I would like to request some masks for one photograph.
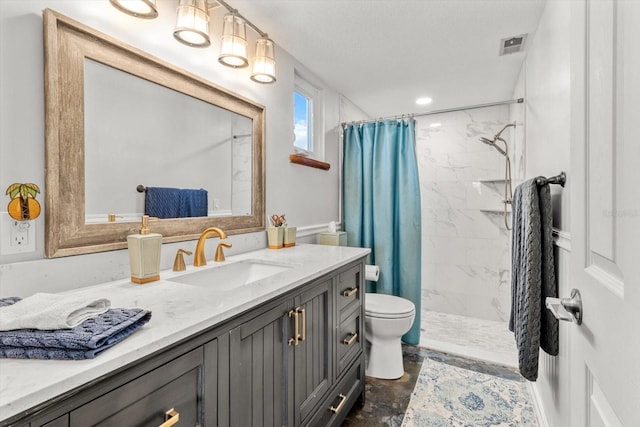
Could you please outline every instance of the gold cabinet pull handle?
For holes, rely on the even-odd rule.
[[[358,288],[356,287],[355,287],[343,291],[342,294],[344,297],[350,297],[354,295],[358,292]]]
[[[346,345],[350,345],[354,343],[358,336],[358,333],[356,332],[352,332],[351,335],[352,336],[348,339],[345,339],[341,342]]]
[[[304,308],[299,307],[295,310],[300,314],[301,314],[301,333],[299,341],[301,342],[306,340],[306,312]]]
[[[289,339],[288,342],[289,346],[297,346],[299,343],[299,324],[298,320],[299,318],[298,316],[299,314],[296,308],[295,310],[290,310],[288,313],[289,318],[293,318],[294,320],[294,337]]]
[[[173,408],[171,408],[171,409],[165,412],[165,422],[160,425],[159,427],[168,427],[172,426],[178,422],[179,420],[179,412],[178,412]]]
[[[346,395],[342,394],[339,394],[339,397],[341,400],[337,407],[330,406],[329,410],[334,413],[338,413],[341,410],[345,403],[347,399]]]

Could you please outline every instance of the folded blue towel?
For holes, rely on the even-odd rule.
[[[28,358],[76,360],[95,358],[99,354],[126,338],[150,320],[151,316],[150,311],[135,308],[133,309],[111,309],[104,313],[85,321],[77,327],[71,329],[47,330],[24,329],[0,332],[0,357],[24,359]],[[0,307],[15,303],[20,299],[14,297],[0,299]]]
[[[154,217],[162,219],[169,218],[178,218],[180,215],[180,196],[181,190],[177,188],[153,187],[147,187],[145,198],[145,214]]]
[[[208,215],[208,192],[203,189],[184,189],[180,191],[180,202],[179,217],[183,218],[190,217],[200,217]]]
[[[163,219],[168,218],[202,217],[208,215],[208,192],[203,189],[184,189],[160,187],[148,187],[146,191],[145,202],[145,214],[154,217]]]

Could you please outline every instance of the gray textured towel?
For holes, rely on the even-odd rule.
[[[538,360],[540,347],[550,355],[558,355],[558,321],[544,306],[546,297],[557,297],[554,262],[552,230],[552,211],[549,184],[538,187],[535,179],[530,179],[517,187],[514,193],[512,211],[512,302],[509,329],[514,332],[519,355],[519,367],[521,375],[531,381],[536,381],[538,374]]]
[[[43,330],[28,329],[0,332],[0,357],[9,358],[65,359],[69,360],[90,359],[123,340],[149,321],[151,317],[151,311],[136,309],[111,309],[104,313],[85,321],[75,328],[43,331]],[[16,303],[20,298],[6,298],[0,300],[0,307]]]

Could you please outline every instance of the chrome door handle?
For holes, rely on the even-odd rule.
[[[547,297],[545,301],[546,306],[558,320],[572,321],[581,326],[583,315],[583,310],[580,291],[574,288],[572,290],[569,298],[557,298]]]

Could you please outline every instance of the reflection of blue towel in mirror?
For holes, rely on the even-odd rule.
[[[203,189],[184,189],[160,187],[147,187],[145,199],[145,214],[153,217],[162,218],[178,218],[208,216],[208,207],[207,191]]]
[[[153,187],[147,187],[145,199],[145,214],[154,217],[161,218],[175,218],[179,217],[180,203],[180,189],[175,188]]]
[[[202,189],[184,189],[180,191],[180,208],[179,217],[200,217],[208,215],[208,195],[206,190]]]

